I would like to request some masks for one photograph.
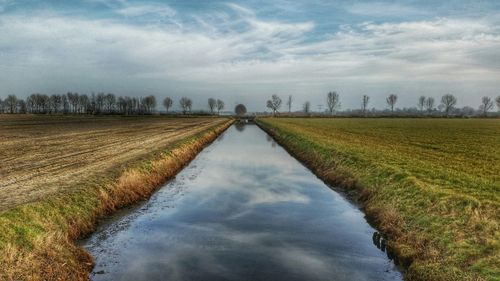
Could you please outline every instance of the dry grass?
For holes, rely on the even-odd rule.
[[[123,164],[167,147],[175,142],[200,132],[223,121],[216,118],[179,118],[106,116],[102,117],[68,116],[0,115],[0,194],[0,212],[23,203],[31,202],[66,189],[80,185],[84,181],[91,181],[120,168]]]
[[[358,195],[364,206],[367,214],[384,234],[389,237],[389,245],[408,267],[406,278],[412,280],[499,280],[500,270],[500,120],[390,119],[302,119],[271,118],[260,120],[261,125],[281,143],[327,182],[344,187],[348,191]]]
[[[90,181],[85,184],[78,184],[40,200],[18,206],[0,214],[0,280],[87,280],[92,266],[92,259],[86,251],[74,244],[74,240],[92,231],[98,218],[119,208],[148,197],[160,185],[172,177],[186,164],[207,144],[216,138],[218,134],[227,128],[232,123],[228,120],[201,120],[197,122],[212,122],[203,129],[197,130],[177,141],[170,142],[167,147],[129,162],[115,171],[111,170],[101,178]],[[192,122],[183,118],[182,122]]]

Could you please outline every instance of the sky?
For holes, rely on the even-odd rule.
[[[195,109],[206,109],[209,97],[224,99],[228,110],[238,103],[244,103],[250,111],[263,111],[270,96],[275,93],[285,100],[289,95],[293,96],[293,110],[300,110],[304,101],[310,101],[314,111],[326,103],[326,95],[330,90],[340,94],[341,109],[355,109],[361,107],[361,97],[365,94],[371,97],[369,107],[386,108],[385,97],[390,94],[398,94],[397,107],[415,107],[419,96],[432,96],[438,99],[449,92],[457,97],[459,107],[467,105],[478,108],[482,96],[500,96],[500,0],[453,1],[348,1],[288,0],[202,1],[187,0],[155,1],[110,0],[56,1],[0,0],[0,98],[13,93],[22,98],[32,93],[61,94],[70,91],[82,93],[111,92],[120,95],[143,96],[153,94],[160,100],[169,95],[176,101],[183,96],[192,97]]]

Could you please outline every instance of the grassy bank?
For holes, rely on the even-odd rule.
[[[87,280],[92,266],[92,259],[87,252],[73,243],[76,239],[87,234],[93,230],[99,218],[117,209],[148,197],[158,187],[173,176],[198,154],[202,148],[213,140],[230,125],[231,121],[219,119],[202,129],[170,143],[161,150],[156,150],[140,157],[110,168],[98,177],[91,177],[85,182],[79,182],[69,188],[32,202],[19,205],[0,213],[0,280]]]
[[[500,268],[500,120],[362,119],[309,119],[265,118],[258,121],[261,126],[326,182],[343,187],[348,193],[355,194],[361,202],[367,214],[388,239],[390,248],[400,257],[407,267],[406,280],[499,280]]]

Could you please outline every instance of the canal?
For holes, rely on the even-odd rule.
[[[340,194],[332,190],[255,125],[231,127],[193,161],[171,181],[167,183],[146,202],[121,212],[104,222],[94,234],[82,243],[94,257],[96,264],[91,279],[96,280],[326,280],[402,280],[402,276],[388,256],[374,245],[372,237],[375,230],[367,223],[363,213]]]

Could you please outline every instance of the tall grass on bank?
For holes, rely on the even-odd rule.
[[[362,204],[367,215],[389,240],[389,246],[407,267],[405,278],[411,280],[500,280],[500,120],[363,119],[312,119],[262,118],[257,122],[294,155],[312,169],[317,175],[330,184],[343,187],[346,192],[356,195]]]
[[[88,276],[93,264],[92,258],[85,250],[74,243],[76,239],[80,238],[94,230],[98,219],[120,208],[148,197],[162,184],[171,178],[201,151],[205,145],[211,142],[230,125],[231,120],[178,143],[163,152],[153,155],[148,159],[130,165],[120,172],[97,181],[75,189],[65,194],[51,197],[44,200],[19,206],[0,215],[0,280],[88,280]]]

